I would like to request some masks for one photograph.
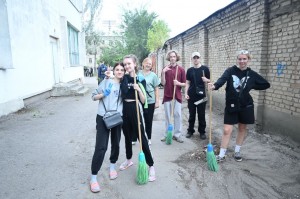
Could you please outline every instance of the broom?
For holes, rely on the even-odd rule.
[[[213,147],[211,143],[212,131],[212,121],[211,123],[212,117],[212,91],[210,88],[209,104],[210,104],[209,121],[209,144],[207,146],[206,158],[208,166],[208,169],[212,171],[217,172],[218,170],[218,166],[215,154],[214,153]]]
[[[138,184],[143,185],[141,184],[146,184],[148,181],[148,170],[145,158],[145,156],[142,149],[142,142],[141,133],[140,120],[138,96],[137,92],[135,89],[135,94],[136,108],[138,123],[138,129],[139,137],[140,149],[138,166],[137,177],[136,179]],[[134,84],[136,84],[136,80],[135,73],[134,71]]]
[[[166,144],[170,145],[171,143],[172,145],[173,131],[173,125],[171,122],[168,127],[167,135],[166,140]],[[174,101],[175,97],[176,85],[174,85],[173,95],[171,109],[170,121],[171,121],[174,115],[174,108],[175,104]],[[178,70],[178,66],[176,66],[175,80],[177,80]]]

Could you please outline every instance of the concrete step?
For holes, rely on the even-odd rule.
[[[82,85],[79,84],[74,85],[71,89],[71,92],[74,93],[75,93],[80,90],[84,88],[85,87],[81,84]]]
[[[60,96],[84,96],[88,91],[89,93],[89,88],[85,87],[82,83],[83,82],[77,81],[71,81],[73,82],[65,83],[61,83],[54,85],[52,90],[51,92],[51,96],[59,97]]]
[[[86,87],[83,87],[83,88],[76,92],[75,95],[76,96],[84,96],[89,93],[90,89]]]

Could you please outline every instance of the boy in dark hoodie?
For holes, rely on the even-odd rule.
[[[264,79],[264,78],[254,71],[250,69],[247,65],[251,58],[249,52],[245,50],[241,50],[237,56],[237,62],[238,66],[235,65],[231,67],[227,68],[220,78],[214,83],[208,83],[209,88],[213,90],[217,90],[221,87],[226,83],[226,105],[224,113],[224,129],[220,151],[219,155],[216,156],[218,162],[225,161],[225,154],[229,143],[233,128],[233,124],[238,124],[238,132],[235,149],[234,159],[239,162],[243,160],[240,153],[241,144],[242,146],[246,133],[246,128],[247,124],[254,124],[255,119],[254,112],[254,106],[252,97],[249,93],[251,89],[260,90],[264,90],[269,88],[270,86],[269,82]],[[205,77],[202,78],[206,79]]]

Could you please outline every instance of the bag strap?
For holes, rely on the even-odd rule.
[[[197,88],[196,81],[195,73],[196,73],[194,66],[193,69],[193,77],[194,81],[195,89]]]
[[[241,98],[243,90],[244,90],[244,87],[247,82],[248,78],[247,78],[249,73],[249,69],[246,74],[245,79],[241,86],[241,89],[239,93],[239,98]]]
[[[120,95],[121,87],[119,89],[119,93],[117,101],[117,107],[115,111],[117,111],[119,102]],[[102,98],[101,100],[102,101],[105,111],[106,113],[107,111],[107,110],[104,102]],[[105,86],[106,88],[106,83]],[[110,110],[109,109],[109,111],[110,111]]]
[[[195,87],[196,88],[197,87],[196,82],[195,72],[196,73],[194,66],[193,68],[193,76]],[[204,74],[204,68],[202,71],[203,73]],[[201,64],[200,69],[202,66]],[[203,76],[204,76],[204,75],[203,75]]]

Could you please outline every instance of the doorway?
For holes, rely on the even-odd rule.
[[[54,38],[51,37],[50,39],[51,51],[52,64],[53,68],[54,82],[55,84],[59,83],[60,79],[59,78],[59,72],[58,55],[58,40]]]

